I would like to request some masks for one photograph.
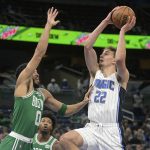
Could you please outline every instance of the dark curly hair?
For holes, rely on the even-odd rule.
[[[52,131],[55,129],[56,125],[56,118],[55,117],[50,111],[46,110],[45,110],[42,115],[42,118],[46,117],[51,119],[52,120],[52,124],[53,128]]]
[[[28,63],[24,63],[20,65],[19,65],[16,70],[15,75],[16,75],[16,79],[17,79],[21,72],[26,68],[27,64]]]

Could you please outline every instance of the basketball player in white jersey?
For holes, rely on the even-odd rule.
[[[101,55],[97,57],[95,50],[92,48],[96,40],[100,34],[107,26],[107,25],[112,24],[111,18],[112,10],[108,15],[89,36],[84,48],[84,52],[86,64],[88,68],[91,78],[93,89],[91,93],[90,100],[88,107],[88,117],[90,121],[84,128],[77,129],[69,132],[63,135],[59,140],[66,140],[70,141],[83,150],[121,150],[125,149],[125,146],[123,138],[123,132],[121,124],[122,120],[121,107],[126,91],[127,84],[129,79],[129,73],[126,67],[125,61],[126,57],[125,38],[125,33],[130,30],[134,27],[136,20],[134,16],[131,21],[126,23],[120,30],[119,37],[118,45],[116,50],[110,47],[104,49]]]

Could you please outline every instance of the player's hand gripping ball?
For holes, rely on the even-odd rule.
[[[126,6],[120,6],[120,7],[112,12],[112,14],[111,18],[113,23],[117,28],[121,29],[121,27],[127,23],[130,18],[130,22],[132,18],[132,17],[136,15],[135,14],[134,12],[130,7]]]

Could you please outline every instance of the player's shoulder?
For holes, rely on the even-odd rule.
[[[35,133],[34,138],[33,136],[33,141],[35,144],[36,140],[38,133]]]
[[[118,73],[115,74],[116,78],[116,79],[119,85],[126,91],[127,86],[128,82],[128,81],[129,80],[125,81],[121,78],[121,75],[120,77]]]
[[[94,77],[98,76],[103,74],[101,70],[102,69],[98,69],[95,73],[95,76]]]
[[[43,95],[44,95],[45,99],[49,98],[47,97],[52,97],[52,95],[47,89],[43,88],[39,88]]]

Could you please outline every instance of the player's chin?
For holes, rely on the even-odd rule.
[[[43,131],[48,132],[48,128],[44,128]]]
[[[48,133],[48,128],[46,129],[45,127],[42,131],[43,134],[48,134],[49,132]]]
[[[103,66],[103,62],[101,60],[99,63],[99,66]]]
[[[39,79],[37,79],[34,81],[36,85],[39,85],[40,83]]]

